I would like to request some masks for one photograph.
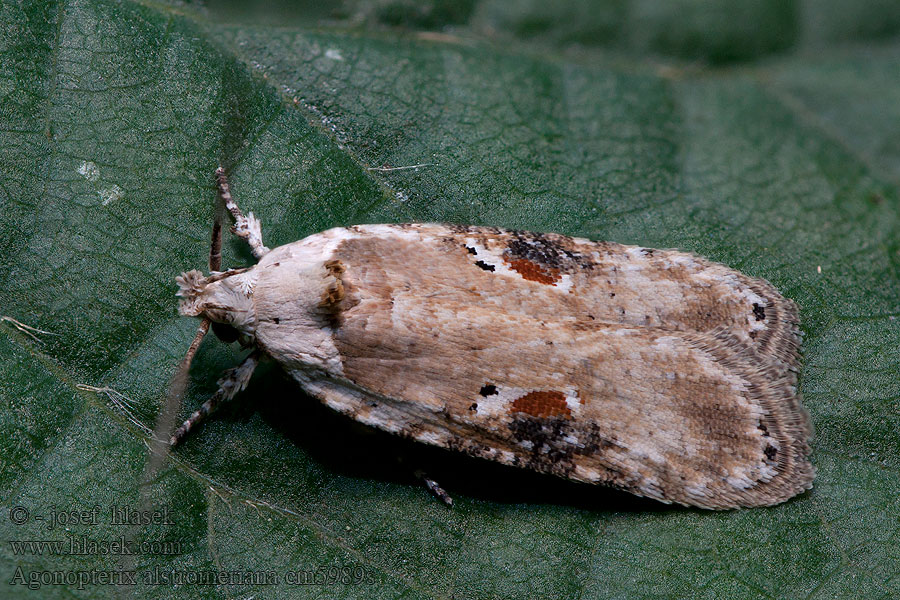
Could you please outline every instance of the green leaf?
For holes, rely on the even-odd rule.
[[[635,0],[604,3],[349,2],[336,10],[288,15],[277,25],[257,25],[215,6],[81,0],[0,3],[0,315],[16,319],[0,321],[0,577],[4,597],[112,597],[135,591],[140,597],[593,598],[888,598],[900,596],[900,216],[900,90],[897,4],[878,0],[857,2],[851,10],[832,0],[751,3]],[[276,368],[262,369],[239,399],[207,423],[155,471],[146,448],[170,379],[197,326],[176,314],[174,276],[205,264],[214,206],[213,170],[227,164],[239,203],[262,218],[266,242],[273,247],[330,227],[367,222],[446,221],[541,230],[692,251],[771,281],[801,306],[806,355],[801,388],[817,430],[813,458],[819,473],[813,490],[778,507],[717,513],[672,507],[595,487],[576,485],[407,444],[357,426],[303,396]],[[181,419],[213,392],[218,374],[241,357],[210,336],[198,353]],[[56,556],[17,543],[30,540],[115,541],[156,542],[137,556],[96,551]],[[455,496],[452,511],[430,497],[411,475],[412,465],[423,466]],[[110,507],[162,511],[167,522],[134,527],[111,522]],[[240,267],[252,259],[233,239],[225,245],[225,264]],[[185,581],[142,581],[155,572],[179,574]],[[210,582],[216,571],[234,572],[236,580]],[[62,584],[82,573],[96,582]],[[54,510],[68,522],[51,528]]]

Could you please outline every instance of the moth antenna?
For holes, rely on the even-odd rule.
[[[159,440],[168,440],[176,422],[178,408],[181,403],[188,385],[188,375],[191,363],[203,339],[209,330],[211,321],[204,317],[193,340],[170,382],[163,414],[158,424],[155,438]]]
[[[210,326],[210,320],[204,318],[187,352],[170,382],[167,396],[148,443],[150,452],[145,468],[141,490],[141,507],[149,507],[148,485],[155,481],[163,466],[167,455],[169,434],[174,428],[177,417],[178,409],[187,386],[189,367],[194,356]]]
[[[179,406],[186,390],[188,381],[188,373],[191,362],[210,326],[210,320],[204,317],[188,350],[171,380],[163,407],[149,441],[150,454],[146,467],[144,477],[144,483],[153,481],[161,469],[167,452],[170,433],[174,430]]]
[[[179,366],[179,369],[183,369],[186,371],[189,367],[202,341],[209,329],[211,322],[209,318],[203,318],[197,332]]]
[[[221,271],[222,259],[221,251],[222,247],[222,223],[223,203],[220,195],[216,204],[215,213],[211,237],[211,243],[209,257],[209,268],[210,272],[217,271]]]

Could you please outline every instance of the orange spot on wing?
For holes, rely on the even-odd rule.
[[[510,267],[521,275],[524,279],[541,283],[551,285],[560,280],[559,269],[543,268],[538,264],[527,259],[514,259],[504,258]]]
[[[571,412],[566,402],[565,396],[563,393],[555,391],[534,391],[526,394],[513,401],[510,412],[519,412],[542,418],[557,416],[571,417]]]

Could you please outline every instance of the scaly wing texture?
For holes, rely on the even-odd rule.
[[[713,508],[765,505],[782,501],[809,487],[814,473],[807,459],[809,424],[799,400],[795,378],[799,343],[796,308],[767,283],[688,254],[631,247],[551,235],[468,227],[412,225],[355,227],[334,249],[346,294],[333,336],[343,364],[342,377],[306,381],[309,390],[359,420],[427,442],[502,462],[583,481],[601,482],[660,500]]]

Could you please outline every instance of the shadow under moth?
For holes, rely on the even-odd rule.
[[[800,332],[797,307],[767,282],[687,253],[496,228],[430,224],[364,225],[332,229],[270,250],[263,245],[259,220],[241,212],[231,196],[224,170],[217,170],[218,196],[236,220],[232,232],[247,241],[258,263],[248,268],[221,271],[221,225],[215,223],[208,277],[195,269],[178,276],[179,313],[204,319],[182,367],[186,368],[210,324],[222,341],[239,341],[253,350],[240,366],[227,372],[217,393],[173,433],[173,446],[218,405],[244,388],[260,358],[272,358],[310,395],[359,422],[418,441],[502,463],[583,482],[603,484],[662,501],[713,509],[775,505],[811,487],[815,472],[808,459],[811,427],[798,392]],[[450,502],[436,482],[425,479],[432,491]]]

